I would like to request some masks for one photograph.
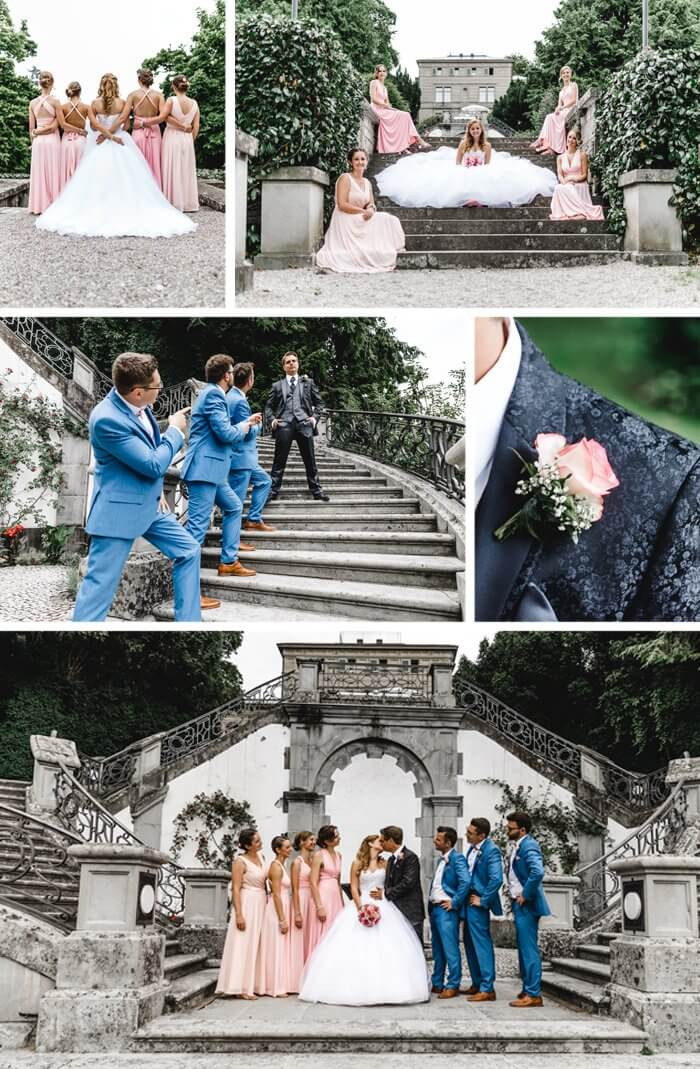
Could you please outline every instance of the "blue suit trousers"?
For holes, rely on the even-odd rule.
[[[203,545],[211,520],[212,511],[215,505],[221,509],[222,521],[221,563],[234,563],[238,557],[241,527],[242,509],[242,502],[228,485],[195,481],[187,482],[188,494],[188,508],[187,529],[200,546]]]
[[[459,913],[455,910],[446,910],[439,906],[430,904],[429,909],[434,966],[431,983],[433,987],[441,989],[446,988],[459,989],[461,983],[462,965],[459,941]],[[445,972],[447,968],[447,979],[445,982]]]
[[[178,522],[172,514],[160,514],[142,536],[173,562],[173,576],[175,619],[179,621],[201,621],[200,598],[200,546]],[[107,617],[134,539],[92,535],[90,543],[86,573],[79,587],[73,615],[73,621],[101,621]]]
[[[473,986],[477,987],[479,991],[488,992],[493,991],[495,980],[495,958],[490,929],[490,911],[479,906],[467,905],[463,932],[465,951]]]
[[[251,498],[248,510],[247,519],[252,522],[260,522],[262,518],[262,513],[270,492],[271,478],[260,466],[252,469],[231,470],[229,477],[229,485],[241,502],[245,502],[248,486],[251,485]]]
[[[536,997],[541,995],[541,977],[542,973],[541,960],[538,945],[538,936],[539,918],[528,905],[521,906],[517,901],[513,901],[512,906],[516,932],[519,966],[523,990],[528,996]]]

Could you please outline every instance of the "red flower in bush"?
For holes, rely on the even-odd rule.
[[[16,524],[12,526],[7,528],[3,531],[3,535],[8,538],[12,539],[20,537],[24,532],[24,526],[20,524]]]

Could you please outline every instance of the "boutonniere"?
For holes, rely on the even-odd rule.
[[[576,545],[581,533],[589,529],[603,515],[603,498],[619,484],[603,446],[595,440],[583,438],[578,442],[567,445],[565,436],[554,433],[538,434],[535,443],[537,459],[531,462],[523,459],[523,476],[516,485],[515,494],[526,498],[524,506],[493,533],[501,542],[522,530],[541,541],[552,530],[568,534]]]

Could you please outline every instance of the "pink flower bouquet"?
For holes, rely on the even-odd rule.
[[[378,924],[381,918],[381,912],[378,905],[371,903],[362,906],[358,913],[358,919],[361,924],[366,927],[373,927]]]

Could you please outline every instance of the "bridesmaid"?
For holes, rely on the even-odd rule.
[[[323,245],[316,255],[316,265],[320,268],[336,272],[355,273],[374,273],[391,271],[396,267],[397,253],[405,247],[405,236],[400,222],[396,216],[383,212],[377,212],[370,181],[364,177],[368,162],[366,152],[355,147],[347,155],[350,172],[340,175],[336,183],[335,196],[336,204]]]
[[[159,119],[165,108],[165,99],[159,90],[152,88],[154,77],[152,71],[146,68],[142,68],[137,71],[139,87],[128,95],[119,123],[126,122],[133,112],[132,138],[146,160],[158,186],[162,191],[161,161],[162,149],[162,138]]]
[[[393,107],[389,102],[388,92],[384,83],[387,76],[387,67],[378,64],[375,68],[375,76],[369,86],[371,105],[379,120],[377,136],[377,152],[382,153],[396,153],[405,154],[411,145],[418,143],[421,149],[429,149],[430,145],[421,138],[409,113]]]
[[[241,830],[238,847],[244,853],[234,860],[232,868],[232,910],[217,983],[216,994],[224,996],[233,996],[248,1000],[257,998],[254,992],[261,933],[266,906],[266,868],[260,856],[262,841],[257,831],[252,828]]]
[[[541,153],[552,153],[561,154],[566,150],[566,120],[569,113],[578,101],[578,88],[576,83],[572,81],[572,72],[570,66],[563,66],[560,72],[560,80],[563,84],[555,111],[546,116],[538,139],[529,146]]]
[[[200,128],[200,116],[198,104],[195,100],[187,96],[188,80],[183,74],[173,78],[172,85],[175,95],[169,99],[158,117],[158,122],[167,121],[167,127],[163,138],[162,167],[163,191],[168,200],[181,212],[197,212],[199,207],[195,152],[194,147]]]
[[[313,855],[310,876],[310,887],[311,903],[309,911],[309,933],[308,958],[329,930],[336,916],[344,909],[345,903],[340,883],[342,859],[336,848],[340,842],[337,826],[329,825],[321,828],[318,833],[317,839],[319,850]]]
[[[67,102],[63,105],[59,116],[59,120],[63,133],[61,141],[61,190],[66,185],[74,173],[82,157],[86,143],[89,108],[81,99],[81,85],[76,81],[71,81],[66,90]]]
[[[554,220],[581,219],[602,221],[604,217],[602,206],[592,204],[588,180],[588,155],[579,147],[577,134],[572,130],[567,136],[567,151],[558,157],[557,164],[559,183],[555,189],[552,197],[550,218]]]
[[[257,994],[275,997],[286,997],[290,989],[289,969],[290,965],[290,878],[285,868],[285,863],[293,850],[289,838],[279,835],[272,839],[271,847],[276,857],[269,866],[268,877],[271,892],[265,910],[256,973],[255,989]]]
[[[299,991],[301,973],[308,956],[309,909],[311,902],[310,884],[311,862],[316,843],[316,838],[311,831],[301,831],[294,838],[294,848],[299,854],[292,863],[291,874],[290,953],[290,991],[295,993]]]
[[[29,202],[29,212],[38,215],[43,213],[59,195],[61,191],[61,148],[59,130],[61,110],[60,102],[52,94],[54,79],[51,73],[43,70],[38,77],[42,93],[29,104],[29,132],[32,143]]]

